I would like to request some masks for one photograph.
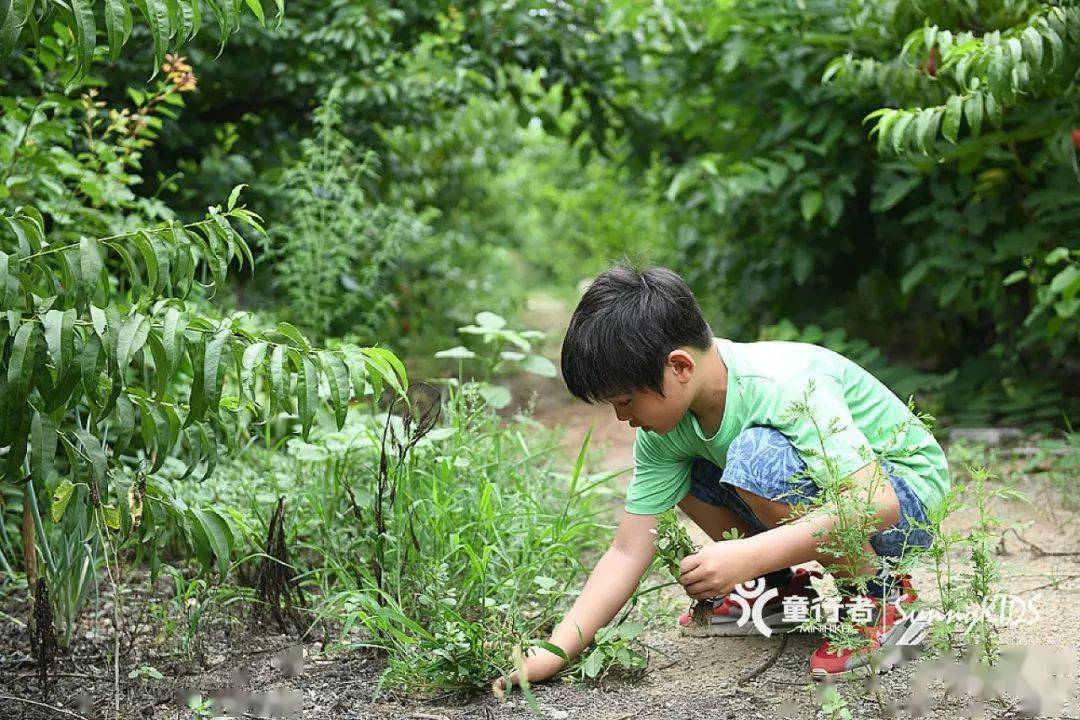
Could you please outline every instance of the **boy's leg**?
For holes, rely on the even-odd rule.
[[[687,495],[679,504],[679,508],[705,533],[714,541],[721,540],[724,533],[732,529],[738,530],[743,536],[752,534],[751,528],[730,508],[723,506],[712,505],[692,495]]]
[[[728,463],[721,480],[733,490],[762,526],[772,529],[790,517],[795,504],[807,502],[820,494],[820,489],[810,477],[794,477],[806,470],[806,466],[789,440],[774,427],[756,426],[745,429],[736,437],[729,449]],[[900,509],[900,519],[895,525],[872,535],[864,544],[861,565],[853,568],[831,567],[831,573],[839,580],[859,575],[875,575],[881,566],[883,557],[895,562],[911,549],[930,546],[931,539],[926,531],[912,525],[926,522],[925,509],[906,480],[894,473],[892,464],[886,461],[883,466],[879,485],[875,488],[874,501],[878,504],[890,504]],[[822,564],[836,565],[836,558],[823,555]],[[878,585],[872,580],[872,588]]]
[[[744,537],[768,530],[732,486],[722,483],[723,470],[704,458],[696,458],[692,464],[690,493],[679,503],[679,507],[713,540],[722,540],[725,532],[735,529]],[[683,633],[692,636],[743,636],[756,633],[755,625],[745,622],[742,606],[730,594],[697,603],[678,620]],[[801,569],[794,573],[788,567],[764,575],[765,588],[776,588],[779,594],[770,600],[765,609],[763,619],[776,632],[788,632],[794,625],[784,625],[780,619],[783,599],[795,595],[809,598],[815,596],[810,583],[811,577],[821,575]]]
[[[738,530],[741,536],[749,536],[767,530],[769,526],[765,525],[732,486],[723,482],[724,471],[706,459],[696,457],[691,465],[689,494],[678,505],[713,541],[721,540],[724,532],[733,529]],[[771,587],[780,587],[791,579],[791,569],[783,568],[765,575],[766,584]]]
[[[872,619],[857,621],[856,626],[870,644],[862,650],[833,649],[826,639],[810,659],[810,675],[816,679],[834,678],[865,672],[874,656],[880,660],[879,672],[889,668],[902,657],[905,645],[918,644],[926,626],[911,614],[905,615],[900,605],[910,606],[916,597],[908,576],[893,577],[889,571],[893,562],[917,547],[928,547],[932,539],[926,531],[915,526],[927,522],[925,509],[905,479],[894,472],[890,463],[885,462],[882,467],[887,481],[875,496],[875,502],[886,496],[899,507],[899,521],[893,526],[871,536],[864,546],[864,568],[852,572],[838,571],[833,573],[850,603],[859,602],[872,609]],[[773,527],[790,515],[793,504],[804,502],[821,492],[811,478],[792,477],[806,469],[805,465],[788,439],[773,427],[753,427],[745,430],[732,442],[723,478],[765,526]],[[852,584],[843,580],[863,571],[877,576],[869,582],[866,595],[858,597]],[[886,565],[879,575],[876,568]]]

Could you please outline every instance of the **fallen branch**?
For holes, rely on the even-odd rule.
[[[774,665],[786,648],[789,635],[785,633],[782,635],[780,643],[776,647],[773,652],[762,664],[741,676],[737,681],[735,685],[743,685],[766,671]]]
[[[88,720],[85,716],[40,702],[11,696],[0,696],[0,701],[10,701],[22,703],[29,705],[46,709],[65,716],[76,718],[80,720]]]
[[[1015,528],[1010,528],[1005,532],[1012,532],[1018,540],[1037,552],[1039,556],[1056,557],[1067,557],[1080,556],[1080,551],[1047,551],[1038,545],[1021,536]],[[1003,534],[1002,539],[1005,538]]]
[[[1066,575],[1068,576],[1063,576],[1051,581],[1038,586],[1018,591],[1014,594],[1018,595],[1050,587],[1055,587],[1063,583],[1073,580],[1080,579],[1080,575]]]

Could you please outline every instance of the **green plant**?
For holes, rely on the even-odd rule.
[[[964,120],[972,137],[978,138],[985,122],[1000,130],[1004,110],[1028,106],[1043,100],[1064,101],[1077,96],[1075,75],[1080,57],[1070,45],[1080,34],[1080,9],[1048,2],[1018,2],[994,18],[991,8],[956,6],[927,18],[926,26],[910,31],[900,53],[900,71],[889,77],[888,68],[872,60],[858,62],[850,54],[832,62],[823,79],[846,74],[885,75],[882,82],[887,88],[897,76],[924,71],[937,82],[922,86],[932,98],[945,98],[940,104],[911,109],[882,108],[867,116],[866,120],[877,120],[870,134],[877,133],[879,151],[937,153],[936,142],[939,136],[955,145]],[[951,32],[950,28],[987,22],[984,30]],[[1067,113],[1060,113],[1059,122],[1067,119]],[[928,58],[934,56],[933,70]]]
[[[427,241],[429,229],[420,216],[373,201],[377,159],[373,152],[361,153],[341,130],[341,84],[336,84],[314,113],[315,135],[300,142],[300,158],[283,170],[280,180],[281,205],[264,257],[269,261],[275,284],[286,297],[289,318],[321,335],[349,333],[358,338],[373,339],[384,336],[393,312],[395,298],[390,286],[391,267],[407,248]]]
[[[129,672],[128,679],[143,678],[155,680],[160,680],[164,679],[164,675],[153,666],[143,665]]]
[[[205,698],[200,694],[196,693],[189,696],[186,700],[186,707],[191,713],[193,718],[206,719],[215,717],[215,703],[213,699],[209,697]]]
[[[682,559],[688,555],[695,553],[698,549],[695,545],[674,511],[667,511],[657,516],[657,528],[653,531],[657,536],[655,543],[657,554],[654,563],[662,567],[674,580],[678,580],[681,574],[680,564]]]
[[[641,623],[620,622],[601,629],[596,635],[592,644],[581,656],[580,662],[575,665],[571,675],[580,680],[601,680],[612,668],[619,668],[633,673],[643,670],[647,664],[647,658],[640,650],[640,636],[645,627]]]
[[[511,396],[509,388],[490,382],[498,374],[517,369],[545,377],[555,377],[558,373],[553,363],[547,358],[533,352],[533,342],[544,339],[545,334],[535,330],[514,330],[508,327],[505,318],[488,311],[476,313],[475,323],[459,327],[459,333],[478,337],[482,348],[478,352],[461,345],[434,353],[436,358],[457,360],[460,379],[465,360],[475,361],[472,365],[478,368],[478,376],[472,381],[476,389],[487,402],[498,410],[510,404]],[[510,350],[506,347],[511,346],[517,349]]]
[[[306,442],[296,439],[278,450],[253,443],[221,464],[213,492],[217,505],[240,509],[245,525],[261,529],[249,537],[265,537],[279,496],[289,497],[290,518],[279,539],[288,549],[288,562],[308,603],[301,609],[308,632],[321,631],[332,640],[327,649],[373,645],[386,652],[387,668],[381,684],[384,690],[422,692],[482,688],[510,663],[513,649],[548,631],[567,608],[575,582],[584,574],[583,557],[597,552],[610,474],[586,477],[582,472],[586,447],[569,473],[555,463],[556,439],[525,418],[501,419],[471,383],[451,383],[437,415],[425,413],[417,388],[387,412],[351,413],[342,431],[317,425]],[[191,504],[206,502],[209,486],[188,484],[179,491]],[[246,584],[258,585],[245,560],[238,574]]]
[[[853,716],[847,701],[834,685],[828,685],[822,688],[813,688],[819,704],[819,709],[822,716],[831,720],[851,720]]]
[[[135,109],[109,110],[90,76],[94,19],[88,6],[75,8],[76,36],[45,6],[22,33],[23,21],[35,10],[33,2],[5,4],[0,22],[4,56],[18,39],[52,26],[35,44],[15,49],[27,81],[16,86],[38,95],[4,99],[0,212],[0,424],[0,447],[5,448],[3,480],[20,488],[14,507],[23,514],[22,547],[16,550],[5,534],[4,572],[25,572],[28,590],[52,603],[65,646],[102,571],[112,586],[113,660],[117,673],[128,553],[150,563],[152,578],[160,567],[164,545],[190,552],[207,572],[213,569],[224,579],[247,529],[226,510],[178,502],[171,485],[198,474],[205,481],[218,465],[219,450],[243,443],[250,423],[294,415],[301,435],[307,436],[323,403],[332,408],[332,421],[343,426],[351,403],[388,386],[401,393],[407,381],[403,364],[389,350],[340,344],[332,350],[315,347],[290,323],[255,329],[248,314],[217,312],[205,300],[225,284],[231,263],[254,265],[247,237],[264,234],[261,218],[239,202],[243,186],[234,187],[227,200],[186,223],[155,197],[137,197],[143,152],[158,140],[165,120],[177,120],[181,94],[193,90],[197,80],[183,57],[163,55],[165,41],[182,45],[193,30],[166,23],[163,5],[151,3],[157,62],[167,77],[147,90],[128,88]],[[122,1],[109,5],[110,51],[119,52],[113,25],[128,9]],[[218,16],[223,28],[236,22],[238,7]],[[186,7],[171,18],[188,17]]]
[[[136,9],[147,25],[153,42],[153,68],[160,67],[168,51],[177,49],[192,39],[199,29],[201,13],[198,1],[171,9],[161,2],[140,3],[116,0],[101,8],[89,3],[76,2],[69,8],[59,8],[32,0],[7,3],[0,15],[0,59],[8,60],[14,50],[17,54],[26,43],[37,42],[40,28],[59,23],[74,42],[75,55],[68,69],[73,79],[82,77],[90,72],[95,59],[99,27],[104,26],[109,58],[113,61],[117,60],[132,34]],[[222,42],[240,27],[241,4],[228,2],[210,4],[219,29]],[[260,2],[246,3],[252,13],[261,23],[265,23],[265,14]],[[284,15],[284,1],[279,0],[276,4],[279,21]]]

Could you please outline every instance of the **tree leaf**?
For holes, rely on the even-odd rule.
[[[103,364],[103,358],[101,342],[99,336],[92,332],[88,336],[81,353],[79,363],[84,392],[93,404],[100,406],[102,402],[99,393],[98,380]]]
[[[84,236],[79,240],[79,249],[81,280],[80,290],[88,300],[92,297],[100,281],[103,265],[103,261],[96,241]]]
[[[204,373],[205,401],[206,409],[213,414],[217,414],[219,410],[221,393],[224,373],[222,360],[224,352],[231,337],[231,331],[227,328],[223,328],[218,331],[207,345],[204,360]]]
[[[284,336],[295,343],[296,347],[306,352],[310,352],[311,348],[310,344],[300,331],[294,326],[287,322],[280,322],[277,326],[275,332]]]
[[[201,28],[201,9],[199,4],[199,0],[190,0],[188,7],[189,6],[191,13],[191,30],[188,39],[192,38],[198,33]]]
[[[225,521],[213,510],[206,508],[194,508],[189,511],[192,522],[202,533],[208,548],[217,559],[217,565],[219,581],[225,581],[230,566],[231,552],[231,533]],[[201,562],[208,571],[211,567],[209,560],[209,553],[199,553]]]
[[[60,522],[73,493],[75,486],[70,480],[63,480],[54,491],[51,498],[51,504],[50,513],[54,523]]]
[[[139,231],[132,236],[132,240],[138,249],[147,269],[147,285],[154,290],[158,289],[159,271],[159,266],[156,253],[150,241],[149,234],[144,231]]]
[[[5,59],[11,54],[32,11],[32,3],[28,0],[11,0],[7,11],[0,20],[0,59]]]
[[[349,404],[349,373],[348,368],[340,356],[332,352],[321,352],[319,356],[322,363],[330,391],[331,401],[334,408],[336,422],[338,431],[342,429],[346,421]]]
[[[1032,66],[1036,71],[1041,70],[1043,55],[1043,42],[1042,37],[1034,27],[1028,26],[1022,33],[1021,39]]]
[[[319,375],[317,369],[306,354],[300,354],[297,381],[298,411],[301,423],[301,433],[304,440],[308,439],[310,429],[312,425],[318,402],[318,381]]]
[[[1009,286],[1017,283],[1026,278],[1027,278],[1027,270],[1015,270],[1005,277],[1001,284],[1004,286]]]
[[[46,343],[58,378],[66,375],[74,361],[73,339],[76,314],[74,308],[63,311],[55,309],[48,311],[42,319]]]
[[[521,363],[522,369],[532,374],[545,377],[558,377],[558,370],[552,361],[546,357],[534,354],[526,357]]]
[[[891,148],[895,154],[901,154],[902,150],[906,147],[906,133],[914,118],[914,114],[907,112],[902,112],[890,130]]]
[[[952,143],[956,143],[960,126],[963,108],[964,97],[958,95],[954,95],[949,97],[946,103],[944,115],[941,126],[941,131],[943,136]]]
[[[249,186],[245,183],[241,183],[234,187],[229,196],[227,204],[227,210],[231,212],[235,208],[241,192],[245,188]],[[249,2],[253,1],[258,3],[258,0],[249,0]],[[261,12],[261,3],[259,6]]]
[[[156,261],[159,267],[159,278],[160,284],[155,287],[156,290],[164,291],[172,286],[170,250],[162,240],[160,233],[148,233],[146,237],[154,253]]]
[[[108,464],[101,441],[82,428],[75,425],[73,430],[83,451],[83,455],[88,463],[103,495],[105,490],[104,486],[107,476]]]
[[[150,27],[153,41],[154,62],[155,66],[153,75],[157,74],[163,64],[168,44],[168,40],[172,35],[168,10],[164,0],[142,0],[138,5]]]
[[[977,91],[965,99],[964,104],[964,110],[968,123],[972,137],[978,137],[981,131],[983,115],[983,94]]]
[[[112,530],[119,530],[121,527],[121,518],[119,509],[110,504],[111,505],[103,505],[101,508],[103,521],[108,528]]]
[[[20,325],[13,341],[11,354],[8,361],[7,376],[8,387],[7,388],[9,408],[26,403],[35,369],[34,356],[35,356],[38,324],[33,321],[26,321]]]
[[[187,346],[188,354],[192,370],[192,379],[189,397],[189,411],[184,423],[185,427],[203,419],[206,411],[205,378],[205,356],[206,346],[199,342],[194,342]]]
[[[285,346],[276,345],[271,353],[270,366],[270,372],[272,392],[272,407],[276,406],[289,413],[292,407],[289,398],[289,391],[287,383],[287,376],[284,369]]]
[[[136,313],[127,318],[119,331],[116,354],[118,367],[121,371],[120,376],[121,381],[124,375],[123,371],[128,367],[134,354],[141,350],[145,343],[150,330],[150,323],[147,318]]]
[[[133,25],[133,17],[129,6],[126,0],[105,0],[105,21],[109,50],[110,61],[114,62],[119,59],[122,48],[129,38]]]
[[[205,455],[207,460],[207,464],[200,482],[205,482],[212,474],[218,462],[217,441],[216,435],[206,433],[204,425],[200,424],[199,429],[200,437],[206,450]]]
[[[156,436],[154,445],[156,453],[155,459],[150,472],[155,473],[163,466],[165,459],[171,455],[178,432],[178,423],[174,415],[169,412],[171,408],[147,402],[146,406],[153,421],[153,425],[156,430]]]
[[[1053,61],[1052,65],[1055,66],[1061,62],[1064,56],[1064,44],[1061,38],[1055,30],[1048,26],[1040,28],[1040,35],[1050,43]]]
[[[999,98],[1004,96],[1009,92],[1008,75],[1009,66],[1005,56],[1006,51],[1003,46],[997,45],[992,48],[990,62],[988,68],[988,80],[990,85],[991,95]]]
[[[255,393],[255,378],[258,376],[255,370],[265,359],[268,346],[268,342],[260,341],[252,344],[245,348],[242,358],[240,381],[241,385],[249,388],[253,397]]]
[[[185,339],[184,334],[188,323],[177,307],[169,307],[166,311],[162,329],[163,334],[162,341],[169,367],[164,371],[171,375],[178,368],[185,349]]]
[[[259,21],[261,26],[265,27],[265,18],[263,9],[260,0],[245,0],[246,5],[248,6]]]
[[[134,406],[127,393],[122,392],[117,396],[116,409],[117,426],[115,437],[112,442],[112,448],[114,456],[118,456],[127,450],[134,432],[135,417]]]
[[[142,292],[142,278],[138,268],[131,254],[125,245],[118,243],[107,242],[106,245],[120,256],[125,266],[130,284],[133,296],[138,297]]]
[[[88,72],[92,63],[93,55],[96,44],[96,24],[91,3],[86,0],[69,0],[74,22],[74,33],[76,48],[76,66],[80,74]]]
[[[811,190],[803,192],[800,196],[800,209],[804,220],[808,223],[812,221],[819,211],[822,205],[823,197],[819,190]]]
[[[926,154],[932,148],[936,138],[938,123],[941,117],[939,108],[933,107],[920,110],[916,117],[916,137],[919,148]]]
[[[193,509],[188,509],[186,514],[190,527],[190,538],[195,556],[205,573],[210,573],[213,568],[214,553],[206,530],[194,513]]]
[[[901,114],[894,110],[890,110],[885,114],[883,114],[876,125],[871,131],[870,136],[876,131],[878,136],[876,144],[878,153],[884,154],[886,150],[892,127]]]
[[[7,253],[0,251],[0,311],[5,311],[13,308],[18,289],[18,282],[10,275],[9,268],[9,256]]]
[[[388,378],[388,382],[400,392],[404,392],[404,388],[408,386],[408,379],[406,369],[404,365],[401,361],[394,353],[387,349],[378,347],[362,348],[362,353],[371,358],[377,358],[383,362],[393,370]]]
[[[38,481],[39,487],[43,487],[51,475],[58,439],[57,431],[50,417],[35,411],[31,421],[30,439],[31,453],[31,473],[33,478]]]

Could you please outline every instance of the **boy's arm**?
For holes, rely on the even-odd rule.
[[[825,508],[818,508],[804,516],[749,537],[730,541],[720,541],[706,546],[697,553],[684,558],[681,564],[681,582],[690,596],[697,599],[709,598],[732,591],[734,585],[779,569],[815,559],[827,566],[846,560],[818,549],[826,535],[836,525],[837,517]],[[851,475],[848,493],[856,493],[856,497],[868,499],[873,506],[875,518],[872,523],[878,532],[896,524],[900,515],[899,503],[891,484],[877,463],[869,463]],[[872,557],[874,550],[867,542],[863,548],[867,557]],[[849,569],[853,571],[873,571],[870,567]]]
[[[656,526],[655,516],[625,514],[621,520],[611,547],[603,555],[591,573],[581,593],[565,617],[554,630],[549,642],[563,650],[569,658],[576,657],[591,640],[598,630],[608,624],[632,596],[655,553],[655,535],[651,532]],[[543,648],[532,648],[524,660],[528,681],[535,682],[549,678],[561,669],[566,662],[557,655]],[[492,687],[498,691],[504,688],[501,677]],[[512,684],[518,681],[517,672],[511,675]]]

